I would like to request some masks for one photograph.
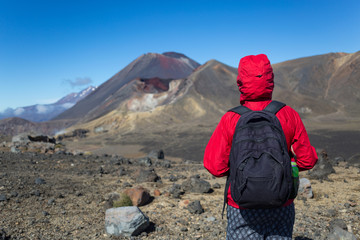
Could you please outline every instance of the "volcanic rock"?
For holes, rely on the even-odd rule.
[[[105,215],[105,228],[107,233],[111,235],[120,236],[124,236],[128,237],[132,236],[136,236],[142,233],[149,225],[149,219],[138,207],[132,206],[130,207],[124,207],[107,209]]]
[[[135,180],[137,183],[150,182],[156,182],[160,180],[160,177],[156,174],[154,169],[140,169],[136,171],[134,175]]]
[[[301,178],[300,180],[298,192],[298,196],[301,196],[307,198],[313,198],[313,193],[310,180],[309,180],[306,178]]]
[[[138,187],[127,189],[124,192],[124,193],[129,196],[132,202],[133,206],[142,206],[148,203],[151,199],[151,197],[148,189],[143,188],[143,187],[140,186]]]
[[[349,232],[345,230],[338,226],[335,226],[332,231],[327,237],[326,239],[329,240],[357,240],[356,236]]]
[[[188,206],[187,208],[190,213],[196,214],[200,214],[204,212],[204,210],[199,200],[198,200],[191,202]]]
[[[200,177],[198,176],[194,176],[189,179],[184,181],[182,184],[182,188],[186,191],[192,192],[195,193],[206,193],[210,192],[211,188],[211,187],[210,183],[204,180],[200,179]]]
[[[324,151],[323,150],[320,154],[319,159],[317,163],[313,169],[309,172],[309,176],[315,179],[321,180],[325,180],[328,179],[328,175],[336,172],[331,164],[326,152]]]

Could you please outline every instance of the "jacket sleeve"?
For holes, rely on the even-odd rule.
[[[292,148],[294,153],[296,157],[296,162],[299,169],[301,171],[312,169],[316,163],[318,159],[317,154],[315,148],[311,146],[309,138],[303,123],[297,112],[296,114],[295,119],[296,123],[295,134],[292,143]]]
[[[232,137],[234,133],[235,129],[229,121],[229,117],[231,113],[226,113],[221,119],[219,123],[213,133],[207,145],[205,150],[203,162],[204,166],[210,173],[216,177],[222,177],[228,175],[229,165],[228,166],[229,161],[229,157],[232,143]]]

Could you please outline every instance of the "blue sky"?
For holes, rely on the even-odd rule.
[[[343,52],[352,53],[360,50],[360,1],[307,0],[267,1],[227,1],[196,0],[150,1],[76,1],[58,0],[36,1],[0,0],[0,111],[9,107],[13,108],[30,105],[51,103],[72,92],[78,91],[90,85],[100,85],[140,55],[149,52],[161,53],[168,51],[174,51],[182,53],[202,64],[211,59],[215,59],[231,66],[236,67],[240,58],[246,55],[264,53],[268,55],[271,62],[276,63],[297,58],[333,52]]]

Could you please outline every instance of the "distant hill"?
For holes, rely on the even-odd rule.
[[[281,98],[296,108],[302,113],[306,113],[314,116],[328,114],[337,112],[349,116],[359,116],[360,112],[360,51],[352,54],[342,53],[333,53],[297,59],[276,64],[273,65],[276,83],[275,92],[275,97]]]
[[[69,94],[56,102],[52,104],[38,104],[29,106],[21,107],[15,109],[9,108],[4,111],[5,112],[0,112],[0,119],[11,118],[13,117],[26,119],[26,120],[34,122],[42,122],[47,121],[51,119],[73,106],[78,102],[94,91],[96,87],[91,86],[77,93],[73,93]]]

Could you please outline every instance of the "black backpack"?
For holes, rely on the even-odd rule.
[[[281,124],[275,114],[286,105],[276,101],[272,101],[263,111],[253,111],[244,106],[239,106],[229,110],[241,115],[234,132],[229,162],[230,172],[226,183],[224,201],[224,207],[227,197],[229,185],[230,185],[231,195],[233,199],[239,206],[250,209],[269,208],[274,208],[282,206],[288,199],[297,197],[292,176],[292,171],[291,160],[288,152],[286,140]]]

